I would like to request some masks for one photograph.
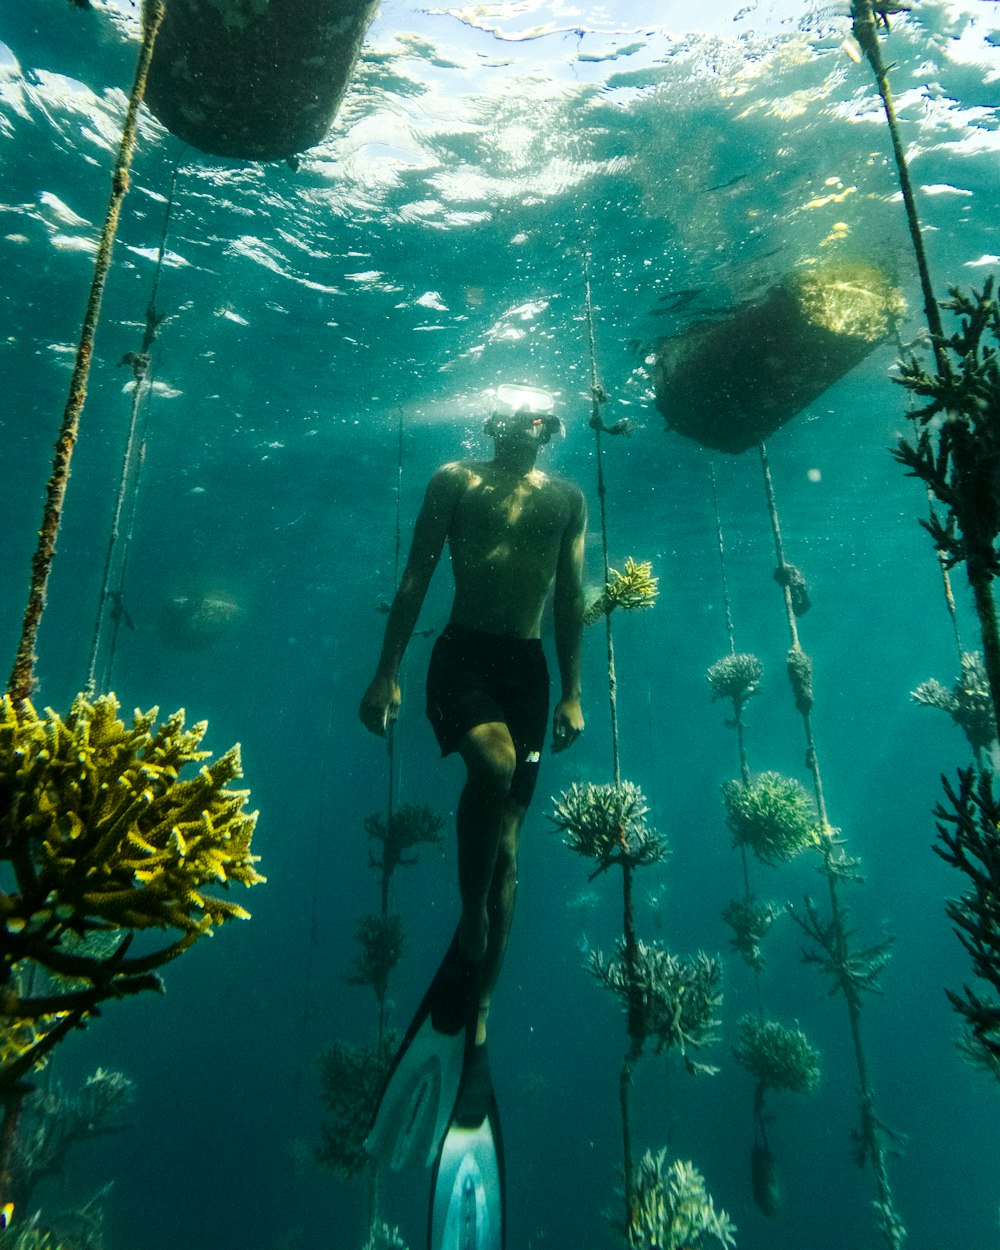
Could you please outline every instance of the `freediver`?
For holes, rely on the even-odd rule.
[[[452,461],[433,473],[416,522],[408,560],[388,617],[377,671],[360,704],[360,720],[375,734],[386,736],[398,716],[401,696],[397,673],[444,546],[448,544],[456,589],[449,620],[434,646],[427,675],[427,713],[444,756],[458,752],[467,772],[456,815],[461,916],[452,944],[422,1003],[391,1069],[367,1144],[370,1152],[395,1168],[436,1161],[435,1182],[449,1158],[450,1127],[474,1124],[495,1107],[486,1064],[486,1021],[508,940],[515,901],[518,838],[535,786],[548,723],[549,678],[539,633],[548,591],[553,590],[555,640],[562,694],[553,712],[551,749],[556,753],[570,747],[584,730],[580,684],[586,506],[580,487],[536,468],[538,453],[562,427],[546,392],[511,386],[497,389],[502,408],[488,418],[483,429],[495,442],[491,461]]]

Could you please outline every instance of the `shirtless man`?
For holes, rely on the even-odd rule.
[[[484,427],[495,443],[493,460],[444,464],[432,477],[416,524],[409,558],[387,622],[383,646],[375,677],[362,699],[360,717],[368,729],[382,736],[396,719],[400,706],[399,666],[445,543],[449,545],[456,590],[449,621],[434,647],[427,677],[427,712],[444,755],[457,751],[466,765],[467,779],[457,809],[458,865],[462,912],[457,934],[457,952],[476,973],[480,1002],[475,1041],[484,1040],[486,1018],[508,939],[515,900],[518,837],[534,789],[548,721],[549,681],[539,636],[544,605],[554,582],[555,642],[562,689],[553,717],[552,751],[562,751],[574,743],[585,727],[579,696],[583,598],[582,577],[586,508],[581,489],[535,468],[538,453],[560,426],[558,419],[523,409],[490,417]]]

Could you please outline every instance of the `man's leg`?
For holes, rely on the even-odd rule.
[[[517,883],[517,855],[519,836],[527,809],[509,798],[505,805],[500,837],[487,907],[489,927],[487,948],[483,964],[476,1042],[480,1044],[485,1041],[487,1021],[493,990],[497,982],[507,947],[515,906]]]
[[[506,826],[510,786],[516,764],[516,753],[508,728],[501,722],[491,722],[473,727],[461,739],[457,747],[467,767],[467,780],[459,801],[457,816],[458,866],[462,911],[458,934],[461,953],[470,963],[479,963],[487,956],[491,937],[491,912],[494,906],[494,879]]]

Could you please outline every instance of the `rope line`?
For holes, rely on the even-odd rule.
[[[711,461],[710,470],[713,503],[727,631],[731,655],[736,655],[735,630],[728,584],[725,545],[718,496],[715,466]],[[743,701],[734,695],[732,700],[734,712],[732,723],[737,732],[738,754],[743,785],[749,785],[751,776],[745,740],[745,725],[743,719]],[[753,898],[750,879],[749,860],[746,844],[740,843],[744,891],[744,901],[749,907]],[[752,965],[759,1020],[764,1020],[760,967]],[[762,1127],[763,1117],[759,1114],[758,1119]]]
[[[814,793],[820,824],[818,847],[823,862],[821,871],[827,882],[831,921],[822,944],[839,979],[835,983],[843,992],[847,1006],[859,1088],[861,1158],[871,1161],[878,1196],[879,1228],[891,1250],[900,1250],[907,1232],[896,1210],[886,1160],[885,1138],[890,1132],[877,1116],[861,1029],[861,990],[851,977],[852,960],[864,961],[865,953],[852,954],[845,909],[839,898],[838,878],[854,879],[852,865],[838,848],[828,817],[819,760],[812,728],[812,663],[800,645],[772,477],[764,442],[758,445],[775,553],[791,641],[788,657],[788,672],[806,738],[806,761],[813,780]],[[807,922],[792,914],[807,934],[817,941],[819,922],[812,911]]]
[[[601,415],[601,406],[606,400],[606,394],[598,378],[595,330],[589,265],[590,255],[585,252],[582,256],[591,383],[591,426],[594,431],[603,569],[603,580],[606,585],[609,578],[609,554],[607,526],[606,485],[604,474],[602,438],[604,427]],[[609,702],[614,784],[621,785],[621,775],[614,639],[610,613],[605,613],[606,647],[608,672]]]
[[[45,605],[47,585],[54,556],[72,458],[87,391],[95,337],[123,201],[129,187],[131,165],[135,149],[139,111],[145,90],[155,42],[165,14],[165,0],[151,0],[143,8],[143,37],[112,179],[112,187],[106,216],[95,259],[94,271],[61,427],[56,442],[37,547],[32,562],[32,574],[17,652],[8,683],[8,693],[17,705],[29,699],[35,683],[36,644],[38,630]]]
[[[139,351],[127,353],[120,363],[131,365],[134,383],[127,439],[123,458],[114,514],[106,551],[100,591],[93,629],[88,670],[88,693],[93,695],[96,688],[96,672],[105,619],[105,609],[110,600],[112,628],[101,685],[102,690],[108,690],[122,620],[131,628],[131,623],[124,605],[125,575],[134,527],[139,480],[145,455],[149,413],[147,401],[152,392],[153,383],[152,352],[164,314],[157,312],[156,301],[175,196],[179,169],[179,159],[174,168],[158,249],[157,259],[146,312],[144,333]],[[125,541],[117,589],[111,590],[113,558],[120,535],[123,511],[127,513]],[[140,412],[143,413],[142,431],[138,438]]]

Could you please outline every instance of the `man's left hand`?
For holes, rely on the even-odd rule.
[[[554,753],[561,752],[573,744],[582,734],[584,727],[584,719],[579,699],[562,699],[555,709],[553,717],[553,736],[551,748]]]

